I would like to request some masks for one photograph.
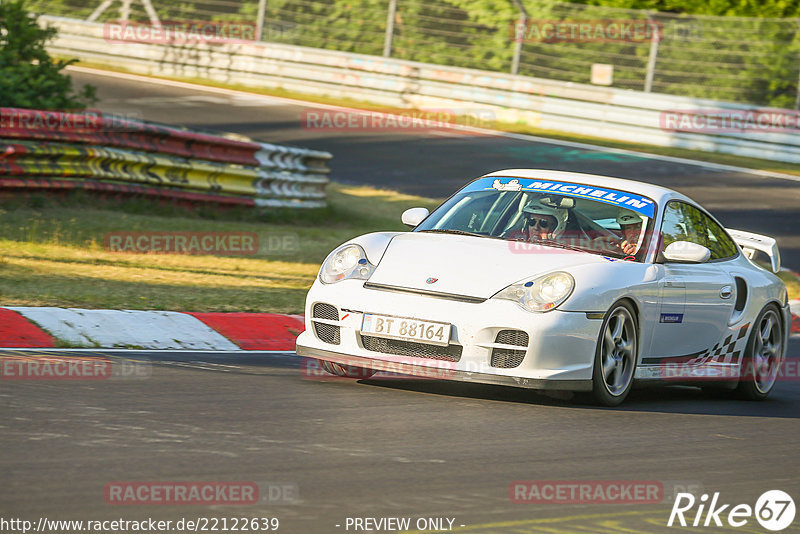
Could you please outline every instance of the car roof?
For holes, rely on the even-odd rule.
[[[592,174],[539,169],[508,169],[491,172],[477,179],[496,176],[504,177],[561,181],[604,187],[625,191],[634,192],[650,198],[661,206],[667,201],[675,199],[684,200],[696,204],[692,199],[671,189],[656,185],[638,181]]]

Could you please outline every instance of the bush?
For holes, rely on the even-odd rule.
[[[55,110],[81,110],[96,102],[95,88],[87,85],[77,92],[73,90],[71,78],[60,72],[67,66],[77,60],[53,60],[46,51],[45,44],[57,35],[57,29],[49,27],[45,29],[39,25],[36,17],[29,14],[24,6],[25,0],[3,0],[0,4],[0,107],[10,107]]]

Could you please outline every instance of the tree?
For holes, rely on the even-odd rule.
[[[77,60],[52,60],[45,48],[45,44],[57,35],[57,29],[50,27],[44,28],[39,25],[36,17],[29,14],[25,6],[25,0],[3,0],[0,4],[0,107],[10,107],[55,110],[80,110],[96,102],[95,88],[87,85],[77,92],[73,89],[71,78],[60,71]]]

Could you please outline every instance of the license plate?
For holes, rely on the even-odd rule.
[[[364,334],[369,334],[374,336],[408,341],[412,341],[445,346],[449,344],[451,324],[413,319],[373,314],[364,314],[361,331]]]

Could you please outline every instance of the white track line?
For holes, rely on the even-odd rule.
[[[697,166],[712,170],[737,172],[767,178],[774,178],[800,182],[800,176],[776,172],[694,160],[690,159],[594,145],[587,143],[566,141],[530,135],[479,128],[455,124],[441,125],[441,128],[484,135],[489,135],[531,142],[544,143],[607,153],[627,155],[675,163]],[[264,95],[244,91],[201,85],[153,77],[75,66],[68,66],[67,70],[128,80],[219,94],[246,96],[250,98],[260,97],[269,102],[280,102],[293,105],[340,111],[364,112],[369,110],[311,102],[283,97]],[[380,115],[392,115],[387,112]]]

